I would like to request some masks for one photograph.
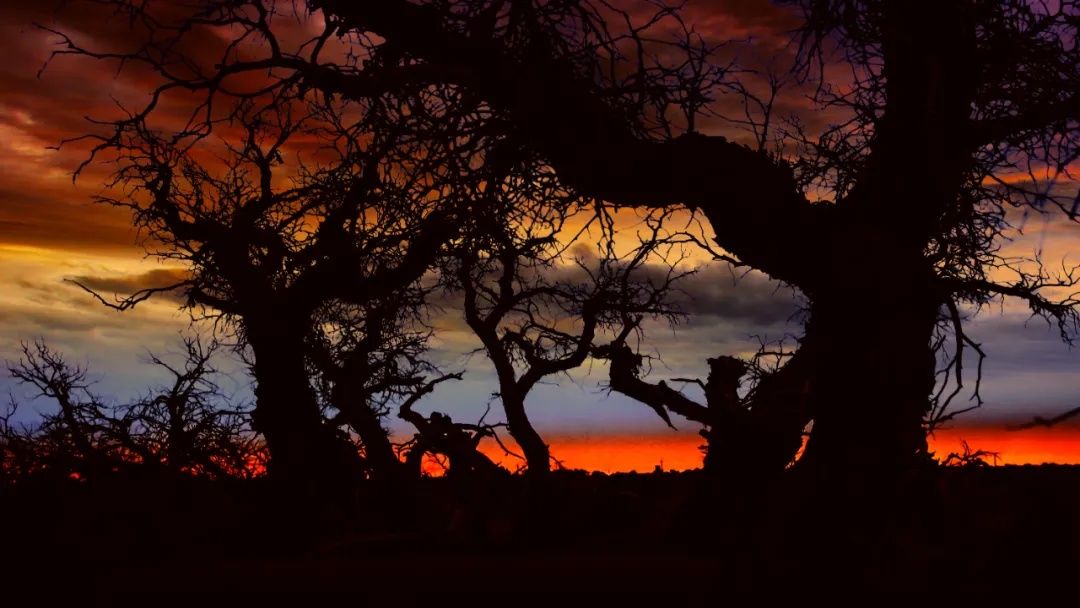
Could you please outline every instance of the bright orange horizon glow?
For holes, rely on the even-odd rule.
[[[700,468],[703,455],[698,447],[705,443],[701,437],[687,433],[666,434],[560,435],[546,437],[553,455],[565,468],[610,473],[635,471],[642,473],[652,472],[659,466],[668,472]],[[940,461],[952,453],[962,454],[964,440],[972,451],[979,450],[997,453],[997,459],[986,457],[988,464],[1015,465],[1052,463],[1061,464],[1080,464],[1080,427],[1074,426],[1017,431],[988,427],[963,427],[939,430],[929,438],[930,449]],[[519,468],[524,462],[507,455],[494,442],[486,441],[481,445],[481,451],[500,464],[511,470]],[[432,463],[424,469],[438,475],[439,467]]]
[[[963,441],[967,442],[971,450],[982,450],[998,453],[997,464],[1009,464],[1014,465],[1051,463],[1062,464],[1080,464],[1080,427],[1065,424],[1065,426],[1014,431],[993,427],[976,427],[945,429],[937,431],[929,440],[931,449],[942,460],[950,453],[963,453]]]
[[[553,458],[560,462],[564,468],[610,473],[635,471],[644,473],[654,471],[659,465],[663,470],[676,471],[693,469],[701,467],[703,454],[698,446],[704,446],[705,440],[698,435],[686,433],[665,434],[573,435],[558,435],[547,438]],[[485,442],[480,449],[492,459],[511,470],[515,470],[522,465],[523,461],[507,455],[493,442]]]

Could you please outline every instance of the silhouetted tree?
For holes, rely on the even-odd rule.
[[[399,406],[398,417],[411,423],[418,431],[413,440],[406,445],[406,462],[410,469],[420,473],[425,455],[442,456],[449,462],[445,472],[450,478],[473,477],[484,479],[506,475],[508,472],[479,450],[480,441],[490,437],[497,441],[496,429],[497,425],[481,423],[473,424],[456,422],[447,414],[435,411],[426,417],[413,409],[419,399],[433,391],[436,385],[444,381],[461,379],[461,373],[445,375],[434,379],[421,386]]]
[[[183,339],[185,352],[182,365],[177,366],[154,354],[149,361],[170,373],[173,382],[150,390],[145,396],[130,403],[110,404],[92,392],[85,368],[69,363],[41,340],[22,346],[23,357],[7,366],[13,378],[36,389],[34,396],[46,398],[53,402],[56,410],[40,414],[40,421],[28,421],[19,426],[11,420],[18,406],[13,402],[0,424],[4,474],[13,480],[41,475],[65,478],[92,479],[136,468],[162,473],[203,475],[216,478],[249,477],[260,473],[262,448],[250,427],[248,412],[229,405],[213,379],[219,372],[210,364],[218,344],[204,344],[197,336]]]
[[[42,473],[86,479],[108,474],[125,464],[123,424],[100,398],[91,391],[85,367],[69,364],[61,354],[52,349],[42,340],[21,344],[22,358],[7,365],[11,377],[35,389],[34,398],[42,397],[55,402],[56,411],[42,415],[40,423],[19,430],[5,423],[5,442],[12,453],[7,464],[23,475]]]
[[[391,396],[416,383],[415,373],[384,373],[405,357],[415,359],[423,341],[419,334],[395,335],[423,303],[415,285],[434,264],[444,243],[455,235],[454,214],[459,213],[472,184],[456,177],[475,155],[473,144],[445,108],[454,100],[430,91],[408,97],[387,97],[361,107],[308,98],[303,90],[280,90],[270,99],[241,101],[225,117],[235,131],[222,139],[216,159],[200,160],[215,149],[204,132],[191,128],[165,134],[152,130],[143,118],[130,117],[99,142],[94,153],[115,152],[119,167],[114,184],[124,195],[99,197],[102,202],[132,210],[137,225],[146,232],[154,254],[186,263],[191,278],[169,288],[184,290],[189,308],[231,323],[249,354],[256,385],[255,428],[265,436],[272,456],[271,470],[283,478],[334,487],[365,474],[392,478],[400,467],[380,419],[379,394]],[[314,362],[318,364],[329,407],[337,411],[328,424],[311,381]],[[290,155],[290,146],[301,136],[320,142],[311,162]],[[347,425],[360,438],[365,460],[361,460],[337,425]],[[128,296],[117,308],[133,305],[151,293],[147,291]],[[423,129],[436,117],[443,122]]]
[[[337,306],[320,311],[314,371],[326,403],[337,412],[334,416],[348,423],[362,439],[370,468],[388,477],[418,476],[424,453],[436,453],[467,460],[480,457],[473,446],[468,455],[457,448],[448,447],[442,436],[460,425],[452,425],[438,432],[431,420],[412,410],[417,401],[446,380],[462,378],[460,373],[444,375],[425,358],[431,332],[419,316],[427,305],[426,300],[435,283],[425,287],[418,284],[394,297],[370,303],[361,311],[349,306]],[[395,449],[381,422],[391,414],[412,424],[419,434],[413,440]],[[377,451],[370,448],[370,436],[382,441]],[[398,454],[403,449],[408,455],[404,468]]]
[[[998,254],[1009,208],[1063,212],[1073,219],[1075,193],[1064,186],[1077,153],[1077,7],[1075,3],[850,1],[796,3],[806,21],[801,58],[822,105],[848,109],[847,118],[792,156],[780,156],[698,132],[690,118],[672,129],[671,110],[688,109],[680,100],[714,96],[724,79],[703,79],[685,35],[674,40],[679,59],[668,62],[642,30],[656,24],[597,2],[462,2],[311,3],[354,31],[374,31],[413,61],[481,96],[515,125],[515,134],[545,157],[564,182],[578,191],[621,204],[655,206],[684,203],[709,218],[719,245],[737,261],[797,287],[811,300],[809,317],[797,359],[811,387],[815,423],[804,461],[831,470],[888,472],[911,464],[925,452],[924,420],[934,417],[935,359],[932,340],[944,320],[954,332],[963,317],[956,303],[981,304],[1001,296],[1020,298],[1070,332],[1077,315],[1072,298],[1056,299],[1047,288],[1074,285],[1073,277],[1048,275],[1041,268],[1014,264]],[[830,86],[820,67],[829,49],[835,47],[856,75],[849,89]],[[333,90],[348,95],[363,79],[336,82]],[[946,364],[954,375],[963,368],[959,354]],[[971,346],[960,329],[955,343]],[[1019,169],[1019,184],[1004,176]],[[659,17],[676,14],[675,9],[660,8]],[[1000,279],[1005,266],[1016,280]]]
[[[155,97],[179,87],[213,97],[237,93],[222,83],[239,74],[271,71],[266,88],[302,85],[356,101],[402,83],[457,86],[482,102],[484,122],[538,153],[570,189],[617,204],[669,208],[681,203],[707,217],[726,258],[797,287],[810,301],[808,320],[788,386],[804,384],[815,423],[803,462],[826,471],[897,471],[925,455],[925,422],[940,421],[953,392],[935,373],[951,374],[954,388],[963,383],[964,353],[977,345],[962,331],[965,312],[1001,297],[1021,298],[1071,336],[1077,316],[1073,298],[1053,296],[1053,288],[1073,286],[1073,274],[1048,274],[1036,260],[1019,264],[999,252],[1014,208],[1075,218],[1075,193],[1065,186],[1077,154],[1077,3],[1067,0],[1051,4],[1007,1],[808,0],[791,4],[805,18],[797,75],[822,107],[845,112],[834,127],[806,136],[789,127],[781,153],[767,149],[759,128],[752,148],[718,135],[703,135],[695,118],[724,92],[752,99],[729,71],[709,65],[709,48],[682,19],[678,8],[642,2],[648,16],[589,0],[532,1],[464,0],[349,2],[310,0],[325,25],[309,45],[286,48],[274,33],[276,4],[206,1],[192,20],[157,21],[145,3],[114,1],[149,42],[122,58],[146,64],[169,82]],[[228,28],[232,39],[259,38],[261,47],[241,55],[228,46],[212,69],[175,72],[171,66],[184,65],[181,41],[195,28]],[[836,57],[854,74],[850,87],[832,86],[821,68]],[[950,331],[955,347],[939,369],[933,347]],[[320,53],[333,38],[354,51],[331,58]],[[59,52],[120,58],[86,51],[67,41]],[[208,129],[213,123],[196,114],[195,121]],[[767,127],[768,111],[752,126]]]
[[[587,361],[597,340],[604,335],[638,328],[642,316],[669,317],[675,315],[664,299],[671,286],[684,272],[671,265],[667,274],[658,277],[642,272],[646,263],[664,259],[655,253],[671,244],[662,233],[662,216],[647,218],[639,246],[628,252],[618,252],[611,232],[600,225],[574,229],[579,239],[572,236],[566,222],[588,211],[589,201],[578,201],[573,193],[565,191],[553,176],[536,167],[526,166],[523,173],[510,176],[506,188],[473,216],[471,231],[455,258],[451,286],[462,291],[465,318],[494,367],[499,385],[498,395],[506,416],[509,431],[523,451],[530,475],[542,476],[550,470],[549,448],[530,422],[525,405],[527,396],[545,377],[571,371]],[[604,210],[598,205],[594,217],[604,218]]]
[[[650,406],[671,426],[670,412],[703,425],[701,433],[706,440],[704,466],[707,471],[722,474],[730,481],[733,474],[748,479],[758,479],[774,474],[793,462],[803,443],[803,431],[813,417],[808,405],[807,387],[801,382],[805,372],[799,368],[802,360],[766,370],[757,357],[749,362],[734,357],[724,356],[708,359],[709,373],[706,380],[675,378],[673,382],[698,384],[704,392],[705,404],[699,403],[664,381],[650,383],[643,379],[643,357],[621,340],[597,347],[595,356],[609,360],[609,388]],[[753,386],[741,397],[739,391],[744,377],[753,381]]]
[[[212,363],[212,359],[221,347],[214,339],[207,342],[197,336],[183,337],[184,358],[179,367],[152,353],[149,361],[169,374],[169,382],[153,389],[142,398],[117,408],[123,435],[127,438],[123,443],[144,465],[168,469],[173,473],[193,474],[216,478],[249,477],[264,465],[261,446],[250,426],[250,412],[231,406],[214,379],[219,373]]]
[[[320,310],[313,371],[328,409],[336,410],[332,422],[345,421],[360,435],[370,469],[382,472],[384,477],[421,476],[425,455],[442,456],[449,460],[448,474],[454,478],[476,474],[481,476],[506,472],[478,450],[481,439],[494,436],[496,425],[454,422],[449,415],[435,411],[427,417],[413,409],[420,399],[432,393],[439,384],[451,380],[461,380],[463,373],[444,374],[425,357],[432,330],[426,327],[423,316],[432,291],[441,289],[433,277],[397,293],[394,297],[371,302],[361,311],[354,306],[338,305]],[[412,439],[395,446],[387,435],[382,421],[391,414],[413,426],[417,432]],[[382,441],[378,452],[371,450],[369,436]],[[400,456],[404,453],[404,469]]]
[[[422,382],[429,367],[422,358],[427,345],[428,334],[403,327],[423,304],[423,293],[409,294],[420,299],[405,301],[395,296],[360,307],[339,303],[330,304],[319,311],[312,371],[320,388],[323,402],[334,412],[332,422],[351,428],[359,437],[369,469],[375,476],[394,477],[401,473],[399,460],[381,421],[390,412],[394,402],[405,398],[417,383]]]

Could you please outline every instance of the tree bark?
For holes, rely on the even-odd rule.
[[[282,481],[304,496],[317,499],[325,499],[344,491],[360,477],[362,463],[355,449],[324,422],[309,380],[304,360],[303,336],[297,334],[285,320],[271,318],[264,323],[256,324],[245,319],[245,331],[254,356],[253,372],[256,382],[256,404],[252,426],[265,437],[270,456],[269,472],[272,477]]]
[[[505,412],[507,416],[508,431],[521,448],[527,463],[527,474],[532,477],[539,478],[546,477],[550,472],[550,452],[548,447],[531,423],[526,413],[524,400],[512,394],[508,395],[505,391],[501,396]]]
[[[856,483],[847,485],[858,488],[862,480],[895,478],[895,474],[916,464],[927,451],[923,424],[935,382],[935,359],[931,342],[940,303],[933,286],[933,271],[918,252],[903,253],[903,247],[890,247],[888,238],[867,231],[861,256],[846,256],[842,272],[838,267],[833,282],[813,301],[804,346],[814,353],[810,361],[814,396],[820,405],[815,414],[813,431],[800,467],[813,468],[826,478],[856,477]]]
[[[967,3],[885,2],[887,28],[880,33],[884,67],[886,108],[875,124],[871,153],[854,189],[834,205],[813,205],[798,191],[789,166],[717,136],[690,135],[663,142],[642,139],[633,131],[633,119],[619,112],[565,60],[545,52],[543,40],[510,53],[497,41],[444,27],[437,7],[397,0],[363,3],[322,0],[313,4],[342,19],[345,27],[374,31],[424,61],[432,77],[468,87],[512,119],[517,134],[546,157],[562,179],[580,192],[625,205],[666,206],[681,203],[701,211],[711,222],[718,244],[750,266],[799,287],[812,301],[811,319],[802,348],[816,418],[803,467],[898,470],[926,450],[922,422],[933,385],[932,334],[940,299],[922,250],[941,230],[942,213],[955,199],[972,152],[963,134],[970,122],[974,73],[970,62],[975,35]],[[362,94],[371,83],[344,74],[329,85],[343,95]]]
[[[745,372],[745,365],[736,359],[724,357],[709,360],[712,371],[705,386],[707,405],[698,404],[662,381],[654,384],[638,378],[641,360],[626,344],[614,344],[597,350],[597,356],[609,359],[609,387],[651,407],[672,427],[668,411],[709,427],[701,432],[707,442],[704,466],[710,472],[729,480],[736,478],[771,477],[783,471],[795,458],[802,443],[802,433],[812,416],[813,408],[808,375],[810,371],[805,350],[801,350],[780,370],[763,378],[748,401],[742,404],[737,396],[738,380]]]
[[[382,425],[379,417],[369,404],[367,397],[367,392],[363,390],[363,378],[356,376],[360,371],[347,366],[335,384],[333,398],[334,404],[342,413],[346,422],[359,436],[364,447],[365,460],[373,479],[396,479],[405,473],[402,461],[395,454],[388,432]]]
[[[801,349],[783,368],[763,378],[745,404],[731,405],[737,398],[734,394],[735,387],[729,387],[724,395],[708,394],[715,381],[711,372],[706,394],[714,421],[708,432],[709,450],[705,458],[705,468],[729,478],[771,478],[783,472],[795,459],[802,445],[803,431],[812,417],[814,409],[808,376],[807,353]],[[709,362],[715,367],[715,358]]]

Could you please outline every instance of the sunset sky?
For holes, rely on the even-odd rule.
[[[179,333],[189,328],[189,316],[168,299],[152,300],[124,313],[107,309],[63,279],[78,278],[103,290],[124,292],[165,281],[180,270],[146,257],[126,213],[90,203],[109,173],[109,167],[92,165],[75,184],[71,173],[86,154],[85,146],[73,145],[59,151],[49,148],[92,129],[83,117],[115,117],[114,99],[138,99],[146,87],[135,76],[107,63],[61,57],[38,75],[56,39],[33,22],[67,31],[94,48],[107,48],[123,35],[122,25],[103,25],[103,17],[78,6],[61,10],[53,0],[0,3],[0,183],[0,355],[2,359],[17,359],[19,342],[41,337],[75,361],[89,366],[100,393],[124,400],[159,379],[145,362],[147,351],[177,353]],[[987,404],[938,436],[939,453],[958,450],[962,438],[974,447],[1001,452],[1004,462],[1080,461],[1080,438],[1075,427],[1024,433],[1004,432],[1005,424],[1080,406],[1080,353],[1063,345],[1055,328],[1029,318],[1023,307],[1007,302],[1002,308],[985,311],[971,326],[970,333],[988,352],[982,393]],[[604,469],[650,469],[662,459],[668,469],[695,466],[698,440],[694,424],[677,420],[678,432],[667,429],[647,407],[601,389],[607,371],[598,364],[535,390],[528,403],[530,416],[568,465]],[[753,274],[736,282],[726,267],[713,263],[684,285],[687,320],[676,328],[652,326],[646,348],[662,356],[650,379],[706,375],[705,358],[721,354],[748,355],[758,348],[758,335],[774,340],[798,333],[797,300],[789,290]],[[775,55],[780,63],[791,53],[784,45],[792,17],[766,0],[691,1],[688,18],[700,31],[718,38],[754,38],[736,50],[756,62]],[[477,346],[450,309],[435,323],[440,329],[434,356],[446,369],[468,369],[464,382],[445,384],[421,407],[449,412],[458,420],[476,420],[492,404],[488,422],[502,418],[490,396],[496,388],[492,372],[482,355],[465,356]],[[1024,236],[1011,246],[1021,251],[1040,246],[1048,263],[1080,262],[1080,227],[1030,218]],[[251,399],[248,381],[237,362],[221,362],[234,373],[225,387],[241,400]],[[786,98],[779,111],[804,114],[812,121],[827,121],[827,116],[815,115],[800,96]],[[0,387],[19,398],[26,393],[3,374]],[[48,406],[36,401],[27,408]]]

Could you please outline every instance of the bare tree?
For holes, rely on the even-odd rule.
[[[952,394],[938,373],[960,386],[974,343],[963,332],[964,313],[1000,298],[1019,298],[1071,336],[1076,322],[1075,300],[1054,292],[1074,285],[1073,273],[1050,274],[1034,260],[1016,261],[999,254],[1013,209],[1075,217],[1075,191],[1068,185],[1077,152],[1077,3],[1009,1],[804,0],[791,5],[805,20],[795,77],[810,86],[820,107],[847,113],[830,129],[805,136],[792,126],[783,155],[763,148],[759,132],[751,149],[719,135],[703,135],[695,118],[722,94],[744,95],[750,88],[730,85],[737,73],[709,63],[708,45],[695,38],[677,7],[642,1],[646,16],[599,1],[403,0],[357,3],[312,0],[306,4],[326,25],[308,44],[287,48],[275,34],[277,4],[209,1],[178,22],[157,20],[145,3],[116,1],[138,32],[150,32],[145,45],[123,56],[87,52],[66,38],[58,51],[145,63],[166,79],[153,99],[181,87],[213,99],[238,93],[223,84],[236,74],[271,71],[263,91],[300,84],[349,99],[365,99],[391,84],[452,85],[481,101],[483,122],[539,154],[569,189],[621,205],[667,208],[682,203],[706,216],[726,257],[796,287],[811,301],[801,348],[789,364],[802,375],[815,421],[804,464],[856,475],[900,470],[924,458],[926,420],[941,422]],[[171,66],[184,65],[181,41],[195,28],[228,28],[236,44],[259,38],[258,51],[238,55],[230,45],[212,68],[186,71],[177,79]],[[851,69],[850,87],[831,86],[822,67],[834,60]],[[934,347],[950,335],[954,346],[939,366]],[[332,58],[321,53],[334,37],[349,51]],[[194,122],[209,129],[214,123],[196,112]]]
[[[124,122],[112,135],[102,138],[95,153],[114,152],[120,167],[113,185],[124,193],[99,199],[104,203],[127,208],[150,239],[153,254],[182,261],[192,270],[189,279],[173,287],[185,290],[188,308],[229,324],[251,352],[251,368],[257,382],[254,426],[265,436],[273,458],[270,466],[283,478],[297,480],[326,479],[331,487],[363,475],[394,476],[399,465],[379,418],[376,394],[401,392],[395,382],[413,383],[412,376],[383,373],[371,365],[392,365],[402,351],[389,332],[404,329],[399,319],[423,305],[414,288],[455,233],[454,215],[462,211],[469,184],[459,178],[451,182],[442,174],[459,175],[458,163],[471,163],[476,150],[443,105],[454,100],[430,91],[406,98],[394,97],[359,108],[304,98],[304,92],[281,92],[267,100],[241,100],[228,116],[239,136],[225,137],[215,162],[200,162],[210,144],[201,131],[187,129],[162,136],[142,121]],[[340,359],[319,355],[333,408],[342,415],[326,423],[310,378],[313,355],[329,341],[335,343]],[[311,162],[287,157],[293,139],[310,136],[321,143]],[[336,424],[345,424],[359,435],[365,458],[361,460]],[[413,354],[424,342],[415,333],[403,338]],[[136,293],[115,307],[134,305],[149,293]],[[416,123],[431,121],[434,114],[445,123],[425,130]],[[454,138],[441,135],[450,127]]]
[[[1047,287],[1074,285],[1071,273],[1056,278],[996,256],[1010,206],[1072,216],[1075,193],[1066,186],[1077,152],[1076,3],[979,2],[825,1],[796,4],[806,19],[801,75],[817,82],[818,102],[848,109],[850,119],[830,129],[792,160],[689,130],[667,136],[665,114],[644,101],[693,86],[647,53],[649,19],[616,28],[619,12],[600,2],[477,2],[389,2],[363,6],[334,2],[313,3],[357,31],[374,31],[445,79],[468,87],[511,118],[519,135],[543,155],[568,186],[625,205],[667,206],[679,201],[701,211],[711,222],[718,244],[738,261],[798,287],[812,303],[799,355],[813,395],[814,427],[804,460],[832,470],[876,472],[909,466],[925,453],[924,419],[931,418],[936,377],[933,338],[942,321],[959,321],[950,304],[1019,296],[1071,334],[1077,317],[1073,299],[1053,297]],[[832,44],[856,75],[847,91],[828,86],[821,69]],[[1015,281],[997,282],[1001,263],[1019,272]],[[1002,176],[1018,167],[1023,176],[1018,185]],[[972,345],[957,333],[959,349]]]
[[[459,372],[438,377],[420,387],[399,406],[398,417],[411,423],[418,430],[413,440],[405,444],[406,462],[412,470],[420,471],[425,455],[442,456],[448,460],[447,475],[452,478],[469,477],[489,478],[506,475],[507,471],[479,450],[480,441],[490,437],[502,445],[496,434],[497,424],[485,424],[482,418],[477,424],[456,422],[447,414],[435,411],[426,417],[413,409],[420,398],[432,392],[440,382],[462,379]]]
[[[9,446],[20,445],[31,453],[29,459],[24,453],[22,469],[27,472],[48,471],[83,479],[99,477],[124,465],[124,445],[121,422],[112,415],[111,408],[91,391],[86,369],[81,366],[69,364],[60,353],[52,349],[42,340],[21,344],[22,359],[6,364],[11,377],[37,390],[33,396],[49,399],[56,404],[56,411],[43,415],[40,424],[24,429],[22,442],[10,424],[5,424]]]
[[[259,475],[262,448],[251,428],[246,410],[229,406],[218,388],[211,360],[218,347],[216,343],[205,344],[197,337],[183,338],[184,360],[178,367],[153,354],[150,362],[170,373],[173,382],[150,390],[145,396],[130,403],[109,404],[93,392],[85,368],[71,364],[41,340],[22,346],[23,358],[7,365],[12,377],[36,389],[35,397],[47,398],[55,404],[55,411],[40,414],[40,421],[17,426],[10,420],[16,409],[14,402],[0,424],[5,455],[4,472],[15,480],[41,474],[88,479],[138,469],[222,478]]]
[[[723,69],[708,64],[711,47],[682,22],[676,9],[661,6],[642,24],[605,4],[584,2],[543,3],[462,1],[443,4],[382,3],[358,8],[337,3],[310,3],[324,18],[316,36],[289,47],[278,34],[282,18],[277,5],[209,2],[183,17],[157,15],[151,6],[116,1],[112,4],[130,17],[136,37],[147,41],[129,54],[91,52],[65,35],[57,52],[144,64],[163,79],[153,98],[166,98],[177,89],[205,94],[206,103],[195,107],[190,121],[207,132],[216,127],[207,104],[306,86],[362,103],[398,86],[448,85],[477,101],[473,127],[514,135],[506,150],[527,144],[555,169],[563,182],[581,193],[617,203],[667,208],[678,200],[703,211],[712,221],[724,248],[739,255],[724,258],[758,268],[801,287],[810,256],[789,254],[795,250],[810,251],[809,236],[819,211],[805,206],[791,171],[766,154],[693,132],[694,118],[708,106],[717,89],[732,88]],[[192,65],[181,49],[191,29],[241,32],[213,66]],[[265,75],[260,87],[243,90],[223,85],[233,76],[255,72]],[[648,31],[671,20],[680,25],[672,43],[649,36]],[[249,39],[261,41],[239,61],[232,51]],[[663,63],[673,50],[686,58],[673,66]],[[134,115],[137,121],[154,114],[153,103]],[[324,51],[338,42],[343,52],[331,59]],[[736,199],[723,207],[724,222],[714,201]],[[760,200],[777,201],[778,207],[761,206]],[[186,66],[181,78],[171,65]],[[743,229],[746,224],[770,230]],[[771,189],[763,197],[759,184]]]
[[[812,418],[801,360],[781,365],[765,366],[761,360],[774,356],[774,352],[762,351],[751,362],[727,355],[708,359],[709,373],[706,380],[675,378],[671,382],[682,384],[691,383],[698,384],[704,393],[705,404],[699,403],[663,380],[654,383],[645,381],[644,358],[623,341],[618,340],[597,348],[594,355],[609,361],[609,388],[650,406],[668,425],[672,425],[670,413],[702,425],[701,435],[706,439],[704,465],[706,470],[723,476],[730,482],[734,476],[749,480],[767,478],[794,462],[803,443],[803,432]],[[745,378],[753,384],[743,395],[738,394]],[[781,358],[791,357],[791,353],[782,352]]]
[[[153,389],[141,399],[117,408],[119,424],[126,439],[124,443],[143,464],[167,469],[175,474],[201,475],[215,478],[250,477],[260,465],[261,446],[250,426],[250,411],[230,406],[215,379],[219,373],[211,361],[219,350],[220,344],[213,340],[206,342],[198,336],[186,336],[181,340],[184,349],[182,365],[175,365],[158,355],[150,354],[150,362],[169,373],[170,382]]]
[[[578,199],[542,168],[526,165],[520,173],[511,173],[486,208],[473,215],[469,233],[453,264],[450,286],[462,292],[465,320],[482,344],[482,349],[494,366],[499,386],[498,395],[508,422],[508,430],[523,451],[530,475],[542,476],[550,470],[550,450],[528,418],[525,403],[528,395],[545,377],[568,372],[587,362],[596,341],[605,334],[634,331],[643,316],[675,317],[664,298],[673,283],[685,273],[672,264],[665,275],[650,276],[643,270],[648,262],[664,260],[657,252],[671,244],[664,239],[662,216],[649,217],[640,244],[629,252],[618,252],[611,232],[604,229],[605,212],[601,205]],[[584,214],[601,220],[589,230],[591,222],[571,233],[566,221]]]

